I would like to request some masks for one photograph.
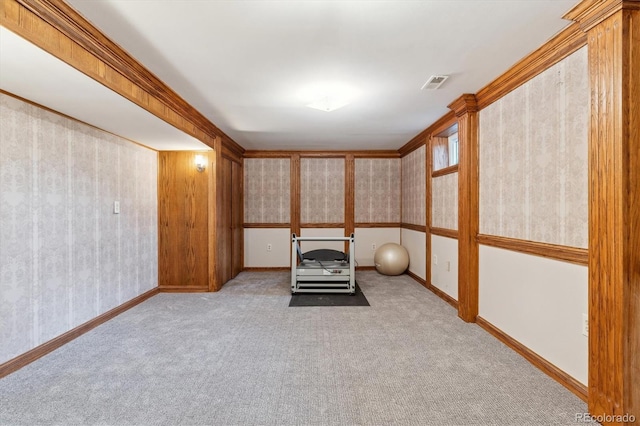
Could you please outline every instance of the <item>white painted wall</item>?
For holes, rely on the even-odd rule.
[[[480,246],[480,264],[479,315],[490,323],[573,377],[580,382],[586,385],[588,376],[588,338],[582,334],[582,316],[588,312],[588,267],[486,246]]]
[[[431,247],[432,251],[431,262],[431,284],[444,292],[456,300],[458,300],[458,243],[457,239],[449,238],[435,235],[431,235]]]
[[[376,248],[386,243],[395,243],[400,244],[400,230],[399,226],[394,228],[356,228],[354,233],[355,235],[355,249],[357,266],[374,266],[374,260],[375,250],[372,248],[375,243]]]
[[[406,248],[409,253],[410,260],[409,271],[423,279],[426,279],[426,233],[403,228],[401,231],[401,244]]]
[[[290,267],[291,233],[289,228],[244,228],[244,267]],[[266,250],[269,243],[271,246],[271,251]]]

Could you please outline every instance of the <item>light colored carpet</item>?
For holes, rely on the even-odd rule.
[[[383,277],[372,271],[358,272],[358,281],[371,307],[289,307],[289,276],[287,272],[243,273],[217,293],[193,294],[160,294],[0,381],[0,425],[81,425],[94,424],[117,425],[570,425],[575,425],[575,415],[586,411],[586,404],[477,326],[460,321],[453,309],[409,277]]]

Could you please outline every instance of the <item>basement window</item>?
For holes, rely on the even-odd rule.
[[[454,133],[454,134],[448,137],[448,142],[449,166],[457,165],[459,161],[458,137],[458,133]]]

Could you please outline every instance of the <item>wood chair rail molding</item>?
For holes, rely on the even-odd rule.
[[[400,228],[402,223],[398,222],[388,223],[384,222],[358,222],[354,223],[354,228]]]
[[[244,149],[118,45],[112,41],[69,5],[61,0],[3,0],[0,4],[0,17],[2,25],[141,107],[165,121],[213,148],[216,135],[221,137],[226,148],[242,156]]]
[[[441,228],[437,227],[430,227],[430,233],[433,235],[445,237],[447,238],[458,239],[458,232],[457,230]]]
[[[436,170],[431,173],[431,177],[434,178],[454,173],[457,173],[459,169],[459,165],[457,164],[455,165],[450,166],[440,169]]]
[[[479,244],[542,257],[586,266],[588,263],[588,250],[586,249],[545,243],[490,235],[478,234],[477,239]]]
[[[300,223],[300,228],[345,228],[345,223],[343,222],[341,223]]]
[[[264,229],[281,228],[289,228],[291,227],[291,223],[243,223],[243,227],[246,228]]]
[[[420,232],[425,232],[427,231],[427,227],[424,225],[419,225],[407,223],[401,223],[401,228],[412,230]]]

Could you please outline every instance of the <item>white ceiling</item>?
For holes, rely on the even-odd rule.
[[[568,24],[562,17],[578,0],[398,0],[394,1],[318,0],[182,0],[67,0],[70,4],[241,145],[247,149],[397,149],[448,111],[447,105],[463,93],[475,93]],[[341,83],[358,94],[349,105],[330,113],[304,107],[315,99],[301,95],[311,86],[331,81]],[[432,73],[451,76],[438,91],[421,91],[421,87]]]

